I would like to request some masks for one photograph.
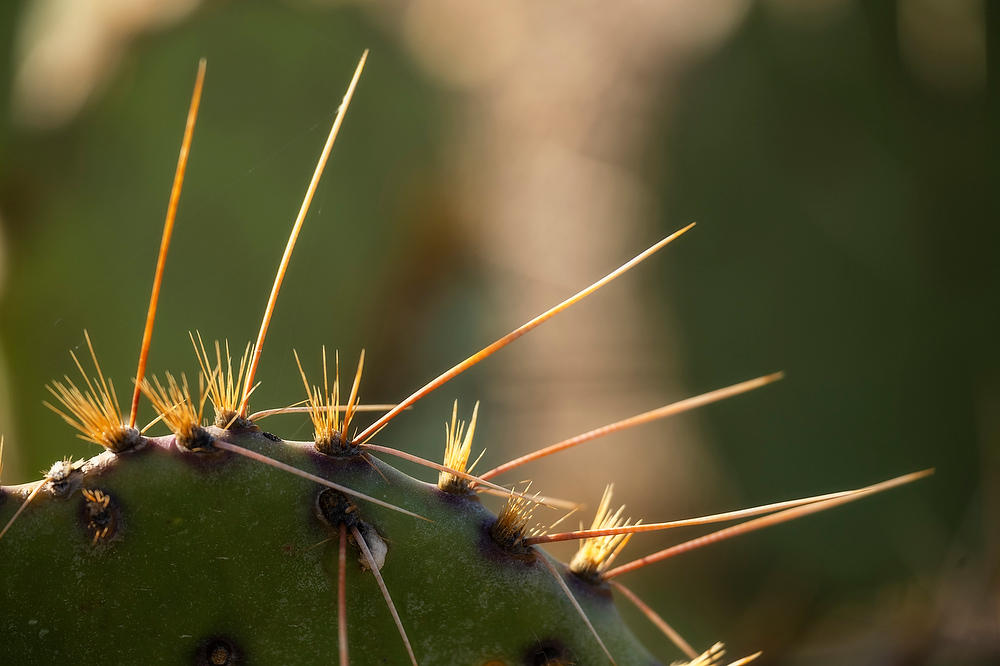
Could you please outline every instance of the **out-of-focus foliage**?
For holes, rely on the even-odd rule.
[[[917,489],[823,516],[676,564],[685,574],[714,572],[696,597],[718,621],[741,616],[739,641],[757,640],[783,663],[833,664],[890,663],[987,664],[1000,658],[996,634],[997,608],[997,457],[1000,393],[997,304],[1000,287],[997,145],[998,116],[996,79],[970,89],[935,88],[919,78],[904,59],[893,3],[866,3],[816,23],[795,23],[758,8],[728,44],[690,73],[673,122],[650,153],[662,187],[665,230],[691,218],[703,221],[702,235],[661,267],[683,338],[685,376],[698,385],[725,371],[780,367],[788,371],[785,383],[753,403],[736,401],[720,408],[706,426],[742,497],[763,498],[775,488],[825,492],[848,479],[872,479],[920,467],[937,467],[936,475]],[[999,34],[986,33],[994,50]]]
[[[87,450],[67,451],[69,431],[41,405],[44,384],[74,369],[66,349],[79,349],[88,328],[107,374],[115,379],[122,402],[127,402],[169,189],[198,57],[208,58],[208,75],[165,279],[149,370],[196,371],[187,331],[198,329],[206,339],[229,337],[238,350],[255,336],[274,271],[334,114],[362,49],[371,48],[373,55],[307,220],[266,347],[255,405],[283,405],[303,397],[290,350],[294,345],[312,360],[322,344],[339,347],[350,359],[366,344],[371,358],[364,395],[375,397],[388,363],[411,356],[410,350],[392,349],[399,342],[368,323],[395,330],[410,325],[419,337],[419,321],[397,321],[394,300],[403,274],[413,290],[449,265],[434,261],[435,246],[447,244],[450,233],[432,206],[439,127],[434,91],[406,62],[391,39],[355,11],[257,3],[208,5],[175,29],[147,37],[126,56],[112,82],[65,128],[44,132],[21,130],[9,134],[3,162],[2,191],[8,266],[0,322],[10,373],[18,389],[11,392],[15,416],[5,428],[10,444],[20,440],[31,444],[11,457],[23,461],[9,471],[26,480],[55,457]],[[412,239],[410,229],[421,228],[421,238]]]
[[[658,201],[663,232],[697,219],[701,225],[660,263],[633,278],[649,293],[648,309],[671,313],[664,327],[681,353],[683,380],[698,390],[784,368],[788,379],[756,396],[712,407],[699,421],[729,483],[727,504],[656,507],[671,518],[841,489],[934,465],[937,475],[912,488],[668,562],[632,580],[677,628],[699,646],[723,637],[740,654],[766,649],[773,664],[985,664],[997,661],[997,446],[1000,439],[996,306],[1000,285],[998,247],[998,11],[992,3],[812,3],[829,11],[797,15],[791,2],[754,3],[733,36],[691,68],[680,87],[665,84],[663,112],[652,116],[645,164],[632,166]],[[208,78],[164,289],[150,369],[195,370],[185,331],[197,328],[208,338],[228,336],[239,349],[254,335],[281,249],[343,88],[363,47],[373,53],[298,247],[265,351],[256,403],[269,406],[302,398],[289,348],[315,360],[320,344],[340,348],[349,360],[368,347],[364,399],[394,400],[503,330],[480,330],[489,293],[456,228],[447,161],[463,137],[448,124],[460,101],[441,94],[412,63],[389,19],[376,26],[360,9],[319,3],[209,3],[169,31],[145,35],[127,52],[118,72],[68,126],[43,133],[0,124],[0,202],[7,261],[0,311],[0,341],[8,364],[13,410],[0,427],[20,464],[5,469],[5,481],[26,480],[72,447],[68,429],[41,406],[44,383],[72,369],[64,350],[80,346],[87,327],[120,393],[128,392],[160,229],[197,57],[208,56]],[[471,403],[491,375],[488,363],[387,435],[416,454],[440,455],[440,424],[456,395]],[[946,21],[924,20],[951,5],[971,5],[984,55],[949,40]],[[490,439],[491,420],[519,418],[484,405],[481,434],[492,460],[503,460],[504,442]],[[0,103],[10,109],[11,50],[0,55]],[[21,3],[0,7],[3,43],[11,43]],[[632,540],[628,552],[637,555],[678,539],[670,535]],[[677,656],[651,629],[642,638],[664,660]],[[649,446],[669,447],[652,433]]]

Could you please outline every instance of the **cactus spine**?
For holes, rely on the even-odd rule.
[[[465,428],[456,405],[446,429],[444,465],[374,443],[378,433],[422,397],[632,268],[691,228],[681,229],[581,291],[454,366],[396,405],[361,405],[363,353],[344,401],[336,354],[332,382],[324,348],[321,384],[311,382],[297,354],[307,406],[250,413],[249,405],[270,319],[295,242],[365,62],[363,56],[336,118],[285,249],[257,339],[235,365],[228,344],[214,343],[214,359],[200,335],[192,336],[199,368],[196,382],[167,372],[162,379],[145,374],[162,275],[204,78],[204,62],[200,66],[164,230],[128,420],[124,418],[113,383],[104,377],[88,335],[91,370],[73,356],[83,384],[67,377],[50,385],[54,410],[85,439],[105,449],[88,460],[56,462],[39,482],[0,488],[0,555],[4,560],[0,662],[52,662],[234,664],[309,663],[374,664],[653,664],[657,660],[639,643],[617,613],[613,593],[637,605],[695,665],[721,664],[724,652],[718,644],[700,655],[616,577],[646,564],[741,533],[835,506],[918,478],[922,472],[866,488],[693,519],[642,525],[611,509],[611,488],[606,491],[590,530],[558,533],[536,527],[532,513],[539,504],[561,505],[565,502],[496,484],[491,479],[528,462],[614,432],[765,385],[780,375],[768,375],[607,425],[475,476],[474,439],[478,402]],[[612,564],[637,532],[742,519],[753,519],[614,568]],[[284,411],[307,411],[314,428],[313,442],[287,441],[262,429],[262,418]],[[146,396],[172,434],[149,437],[135,426],[140,393]],[[437,472],[436,485],[410,478],[382,460],[386,455],[415,461]],[[582,547],[567,567],[543,551],[543,543],[580,539]],[[387,410],[359,433],[351,427],[359,411]],[[480,502],[482,492],[506,497],[498,516]],[[204,423],[208,404],[214,409],[214,425]]]

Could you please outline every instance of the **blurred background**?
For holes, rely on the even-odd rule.
[[[364,400],[397,401],[433,376],[692,220],[700,225],[661,254],[428,398],[379,436],[381,441],[437,459],[453,399],[465,416],[482,400],[475,447],[487,449],[483,470],[527,451],[658,405],[777,370],[788,373],[781,383],[692,413],[599,440],[514,473],[545,493],[588,501],[586,521],[608,480],[635,518],[669,520],[859,486],[932,466],[934,477],[876,498],[678,557],[624,579],[698,647],[724,639],[738,655],[764,649],[767,664],[1000,664],[1000,437],[998,127],[1000,8],[983,0],[631,2],[468,3],[457,0],[231,2],[190,0],[17,0],[0,4],[0,428],[5,437],[4,483],[28,482],[58,457],[96,453],[43,405],[45,383],[74,371],[68,350],[86,353],[82,331],[89,330],[104,368],[127,403],[166,204],[198,57],[209,60],[206,86],[163,289],[149,370],[196,373],[188,330],[243,346],[255,334],[278,260],[336,108],[363,48],[372,54],[297,247],[264,351],[254,408],[286,405],[303,397],[291,349],[317,374],[321,344],[339,350],[347,367],[367,348]],[[682,656],[637,613],[622,607],[638,635],[666,662]],[[622,557],[637,557],[699,532],[637,536]],[[305,419],[281,416],[267,426],[289,438],[310,438]]]

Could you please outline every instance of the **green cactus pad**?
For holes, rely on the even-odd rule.
[[[337,584],[339,532],[321,519],[317,506],[321,485],[229,452],[186,452],[169,437],[146,440],[141,449],[121,454],[102,453],[73,471],[58,495],[47,484],[0,542],[4,568],[4,590],[0,613],[0,663],[168,663],[329,664],[337,653]],[[472,495],[452,495],[410,477],[374,457],[333,458],[317,453],[312,444],[276,441],[261,433],[211,430],[215,436],[419,514],[425,521],[358,499],[351,499],[359,519],[376,530],[389,548],[381,571],[420,664],[606,664],[608,659],[534,548],[528,557],[509,554],[491,540],[488,529],[497,518]],[[346,582],[351,665],[408,663],[406,652],[372,573],[361,566],[357,546],[349,545]],[[626,628],[614,608],[609,590],[563,573],[574,594],[619,665],[657,663]],[[0,523],[5,524],[24,500],[27,488],[5,488]]]

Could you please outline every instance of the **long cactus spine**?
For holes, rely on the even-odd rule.
[[[227,343],[210,345],[192,335],[198,362],[196,374],[145,375],[156,308],[206,67],[201,62],[170,199],[127,420],[88,335],[91,369],[72,356],[82,381],[67,377],[50,385],[54,410],[86,440],[105,449],[89,460],[57,460],[39,482],[0,488],[0,554],[6,562],[0,657],[3,662],[68,660],[122,663],[266,664],[270,663],[413,664],[656,664],[617,614],[614,595],[637,605],[693,665],[722,664],[721,645],[699,654],[617,577],[657,561],[734,536],[865,497],[926,475],[920,472],[864,488],[697,518],[643,524],[612,508],[609,486],[590,530],[559,532],[536,525],[539,507],[575,504],[492,481],[512,469],[602,436],[757,388],[781,377],[767,375],[609,424],[474,475],[477,402],[467,426],[459,422],[457,403],[446,429],[443,465],[376,443],[380,432],[429,393],[636,266],[687,232],[693,224],[663,239],[610,273],[453,366],[396,404],[376,406],[386,412],[360,431],[353,427],[359,414],[374,407],[361,402],[363,351],[349,388],[342,393],[337,353],[331,380],[325,348],[322,354],[322,385],[313,383],[296,353],[307,405],[250,412],[266,336],[295,243],[361,75],[367,53],[361,59],[323,149],[279,265],[257,338],[235,365]],[[612,564],[639,532],[743,519],[747,521],[618,566]],[[314,427],[313,442],[288,441],[263,429],[262,420],[272,413],[306,411]],[[413,479],[384,462],[385,455],[421,463],[437,476],[435,485]],[[559,540],[581,540],[580,550],[567,567],[548,555],[541,546]],[[159,417],[140,431],[135,420],[141,394],[155,407]],[[483,493],[504,495],[506,504],[494,515],[479,498]],[[170,435],[146,435],[151,428],[165,426]]]

